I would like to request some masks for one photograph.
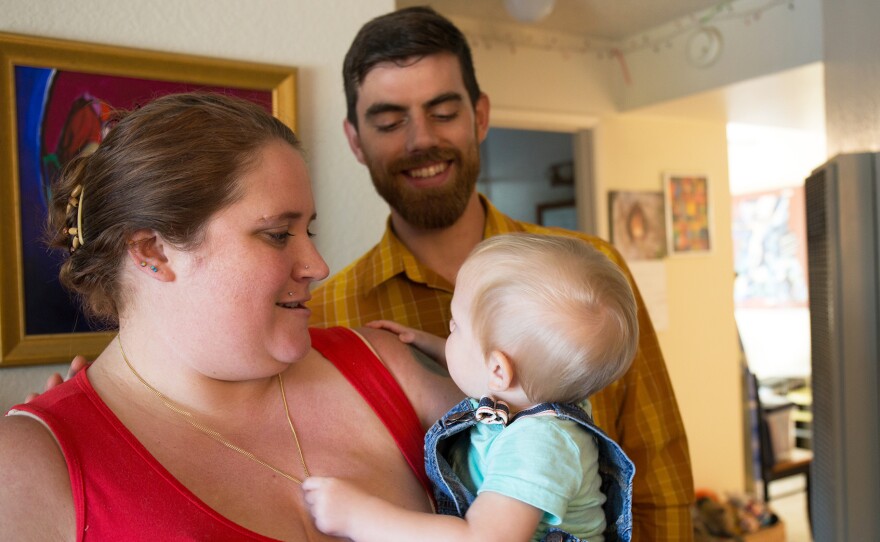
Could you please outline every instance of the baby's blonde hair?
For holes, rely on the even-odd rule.
[[[636,304],[632,289],[621,269],[595,248],[582,240],[566,237],[519,233],[496,236],[481,242],[474,250],[459,271],[459,280],[468,279],[473,298],[471,302],[473,329],[485,355],[494,350],[502,351],[512,360],[520,383],[530,401],[576,403],[590,396],[623,375],[632,362],[638,344],[638,325]]]

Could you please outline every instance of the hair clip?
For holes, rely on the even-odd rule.
[[[68,228],[67,233],[72,236],[71,247],[71,252],[84,245],[84,241],[82,223],[82,218],[84,191],[82,184],[78,184],[74,188],[68,201],[67,210],[68,214],[73,208],[77,209],[77,226]]]

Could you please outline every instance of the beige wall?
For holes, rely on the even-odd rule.
[[[745,481],[740,374],[733,308],[733,259],[725,125],[721,123],[682,121],[626,115],[602,117],[596,130],[596,183],[600,232],[607,237],[607,191],[612,190],[662,190],[661,175],[664,171],[704,173],[709,177],[713,249],[708,255],[668,257],[663,262],[668,310],[668,327],[658,334],[688,434],[696,487],[724,491],[743,491]]]
[[[541,128],[541,119],[546,119],[546,128],[562,130],[584,127],[595,128],[595,200],[594,211],[599,233],[607,238],[607,191],[612,190],[662,190],[661,172],[670,171],[707,173],[710,177],[714,249],[709,256],[669,258],[664,261],[666,294],[668,302],[668,328],[658,333],[688,433],[696,485],[719,491],[742,491],[745,486],[745,471],[740,374],[733,305],[733,264],[725,124],[655,119],[616,113],[612,88],[618,66],[596,57],[595,52],[565,53],[551,49],[481,45],[478,40],[474,55],[480,83],[492,102],[492,107],[505,113],[499,124],[508,127]],[[457,20],[464,29],[479,35],[479,29]],[[510,111],[521,112],[522,126],[517,126],[516,115],[506,115]]]

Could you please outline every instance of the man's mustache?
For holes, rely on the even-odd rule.
[[[414,169],[432,163],[450,161],[459,161],[460,154],[457,150],[435,147],[415,154],[409,155],[394,162],[391,170],[396,173],[405,170]]]

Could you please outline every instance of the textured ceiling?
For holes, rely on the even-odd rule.
[[[545,19],[532,25],[541,28],[611,40],[620,40],[643,32],[651,28],[701,11],[722,3],[717,0],[556,0],[554,9]],[[420,5],[429,5],[442,14],[452,17],[462,17],[493,22],[516,23],[505,9],[503,0],[396,0],[398,8]]]

